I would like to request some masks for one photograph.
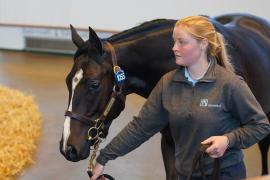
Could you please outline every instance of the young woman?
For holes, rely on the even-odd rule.
[[[245,178],[246,174],[245,166],[243,162],[243,154],[241,149],[246,148],[254,144],[266,136],[270,131],[269,123],[266,116],[250,90],[242,78],[233,73],[233,68],[228,59],[223,37],[220,33],[216,32],[212,24],[206,17],[198,16],[189,16],[178,21],[175,25],[173,33],[174,45],[172,49],[175,55],[175,63],[180,66],[175,70],[164,75],[153,90],[137,117],[126,126],[105,148],[100,151],[95,167],[93,171],[94,175],[90,180],[94,180],[102,173],[106,163],[133,150],[169,124],[175,145],[176,170],[180,180],[186,180],[192,165],[192,159],[202,143],[211,145],[205,150],[209,155],[206,160],[204,167],[206,174],[210,174],[213,168],[213,158],[217,158],[221,157],[221,179],[228,179],[229,180]],[[192,176],[193,179],[200,179],[200,171],[195,171]]]

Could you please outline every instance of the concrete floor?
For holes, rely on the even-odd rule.
[[[67,180],[88,179],[86,172],[88,160],[75,163],[67,161],[59,152],[59,141],[61,136],[64,119],[64,112],[67,107],[67,102],[68,96],[65,84],[65,77],[71,67],[73,62],[72,57],[66,56],[21,52],[6,51],[0,50],[0,84],[12,88],[18,89],[26,93],[34,96],[42,114],[42,134],[36,154],[34,156],[35,164],[27,167],[23,173],[18,179],[23,180]],[[165,176],[160,149],[160,134],[157,134],[139,148],[124,157],[108,163],[106,167],[105,172],[110,174],[118,180],[128,179],[131,180],[164,180]],[[115,120],[110,129],[109,136],[102,145],[103,146],[131,120],[133,115],[137,114],[142,105],[146,101],[142,97],[132,94],[127,97],[126,108],[124,112]],[[260,155],[256,144],[250,148],[244,151],[247,171],[249,177],[260,175],[261,167]]]

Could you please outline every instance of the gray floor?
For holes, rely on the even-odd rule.
[[[64,112],[67,106],[67,90],[64,82],[65,76],[71,68],[73,62],[72,57],[66,56],[41,54],[33,53],[5,51],[0,51],[0,85],[4,85],[13,88],[18,89],[26,93],[34,96],[42,114],[42,134],[36,154],[34,156],[35,164],[26,168],[22,175],[17,179],[24,180],[67,180],[88,179],[86,171],[88,161],[84,161],[73,163],[65,160],[59,151],[59,141],[61,136],[64,119]],[[165,179],[164,169],[160,149],[160,136],[158,133],[146,143],[133,152],[123,157],[109,163],[106,167],[105,172],[110,174],[118,180],[128,179],[131,180],[161,180]],[[145,100],[137,95],[133,94],[127,97],[126,109],[114,122],[111,126],[109,136],[102,145],[103,146],[132,119],[132,116],[137,114]],[[257,145],[255,145],[245,151],[245,159],[248,175],[250,177],[259,175],[261,170],[260,157]]]

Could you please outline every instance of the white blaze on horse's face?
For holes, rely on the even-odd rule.
[[[79,71],[78,70],[72,80],[72,91],[71,98],[69,104],[68,111],[72,111],[72,103],[73,99],[74,91],[76,87],[79,83],[80,81],[83,77],[83,71],[81,68]],[[68,116],[66,116],[64,124],[63,137],[63,152],[66,152],[67,142],[68,139],[70,134],[70,117]]]

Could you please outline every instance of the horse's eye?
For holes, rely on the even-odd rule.
[[[93,91],[97,90],[100,85],[100,81],[98,80],[88,80],[87,82],[87,86],[88,90]]]

